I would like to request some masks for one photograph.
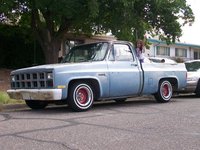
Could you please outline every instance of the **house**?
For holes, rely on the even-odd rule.
[[[103,41],[116,40],[117,38],[113,36],[100,35],[88,36],[87,36],[83,34],[81,35],[67,34],[61,43],[61,47],[59,53],[59,57],[61,57],[68,53],[70,49],[74,46],[86,43],[93,43],[99,41]]]
[[[149,39],[151,38],[147,39],[149,44],[150,44],[148,50],[146,47],[145,54],[146,56],[155,57],[163,57],[170,58],[176,60],[183,61],[196,59],[200,59],[200,45],[189,44],[185,43],[174,43],[169,45],[164,41],[159,40],[155,39]],[[63,41],[61,46],[61,50],[59,56],[62,56],[68,53],[69,49],[74,46],[77,45],[85,43],[90,43],[98,41],[116,40],[116,37],[113,36],[97,35],[89,37],[84,35],[74,36],[73,33],[70,37],[68,33],[68,36]]]
[[[183,61],[196,59],[200,59],[200,45],[189,44],[185,43],[178,43],[178,42],[171,44],[170,45],[166,44],[166,42],[155,39],[148,39],[149,44],[150,42],[150,47],[147,49],[146,50],[145,54],[146,56],[157,57],[168,57],[177,60],[177,59],[181,59]]]

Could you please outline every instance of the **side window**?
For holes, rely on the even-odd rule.
[[[133,61],[133,56],[131,50],[128,45],[122,44],[114,44],[112,50],[111,55],[110,53],[110,58],[109,58],[110,60],[123,61]]]

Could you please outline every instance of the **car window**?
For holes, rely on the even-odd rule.
[[[135,60],[133,58],[132,52],[128,45],[124,44],[114,44],[112,50],[111,54],[110,52],[109,60],[124,61],[131,61]]]
[[[197,62],[186,62],[185,64],[187,71],[198,71],[199,73],[200,69],[200,62],[196,61]]]
[[[95,61],[99,61],[103,60],[106,54],[108,47],[108,43],[101,42],[103,43],[97,43],[82,45],[74,47],[70,50],[70,51],[65,57],[62,62],[63,63],[69,62],[67,63],[74,62],[80,62]]]

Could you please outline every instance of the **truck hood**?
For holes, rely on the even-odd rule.
[[[41,71],[54,70],[62,70],[63,68],[68,69],[66,68],[74,70],[75,68],[76,70],[79,69],[79,70],[93,66],[95,63],[95,65],[104,63],[101,61],[97,61],[99,62],[90,62],[74,63],[66,63],[54,64],[42,65],[31,67],[24,68],[15,70],[10,73],[12,74],[16,73],[33,72],[39,71],[43,70]]]

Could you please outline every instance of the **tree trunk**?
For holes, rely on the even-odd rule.
[[[39,32],[44,34],[37,34],[41,36],[38,36],[38,41],[39,41],[41,46],[43,50],[43,52],[45,56],[45,63],[47,64],[51,64],[58,63],[58,61],[59,51],[61,46],[61,42],[60,38],[53,37],[48,33],[50,32]]]
[[[43,47],[43,51],[45,56],[45,63],[47,64],[51,64],[58,63],[58,59],[59,53],[61,43],[58,39],[57,41],[53,41],[50,43],[45,44],[41,47]]]
[[[58,63],[59,49],[60,51],[62,35],[67,31],[63,30],[59,34],[58,31],[54,31],[55,23],[52,18],[51,13],[49,9],[41,11],[40,12],[36,5],[36,1],[32,0],[31,2],[32,6],[31,19],[31,25],[36,37],[40,44],[43,50],[43,52],[45,56],[45,63],[47,64]],[[43,16],[46,24],[46,26],[39,26],[43,24],[43,22],[40,18],[42,16]],[[63,27],[65,29],[67,24]]]

